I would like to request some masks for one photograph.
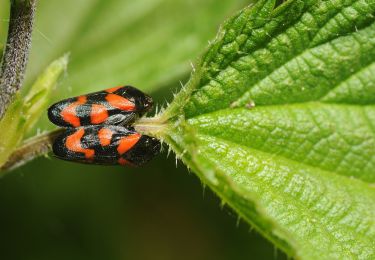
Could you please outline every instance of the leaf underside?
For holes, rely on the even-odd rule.
[[[188,83],[162,115],[169,125],[160,135],[193,171],[244,219],[291,256],[304,259],[366,259],[375,258],[375,47],[375,0],[360,1],[338,0],[291,0],[275,8],[275,1],[264,0],[244,9],[224,24],[217,37],[198,63],[198,67]]]

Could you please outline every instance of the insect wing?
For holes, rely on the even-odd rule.
[[[68,129],[55,139],[53,146],[53,152],[58,158],[66,160],[84,163],[110,165],[114,165],[118,164],[139,166],[151,160],[160,150],[160,144],[157,139],[137,133],[132,129],[120,126],[107,126],[88,126]]]
[[[151,98],[136,88],[129,86],[125,86],[123,87],[118,87],[77,97],[66,99],[53,104],[48,110],[48,116],[51,122],[59,126],[66,127],[78,127],[83,126],[104,124],[109,125],[124,125],[128,124],[152,108],[153,103]]]
[[[144,135],[142,135],[139,141],[127,152],[121,157],[125,159],[125,160],[129,162],[133,165],[136,166],[140,166],[148,162],[152,159],[160,152],[161,146],[160,142],[155,138]]]

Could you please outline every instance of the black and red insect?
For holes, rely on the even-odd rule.
[[[145,135],[141,135],[132,128],[121,126],[104,125],[94,126],[90,125],[76,128],[69,128],[63,133],[55,139],[53,146],[53,153],[60,159],[84,163],[108,165],[117,165],[115,164],[126,165],[139,166],[151,160],[160,150],[160,142],[156,139]]]
[[[143,115],[152,108],[153,103],[152,98],[135,88],[130,86],[112,88],[102,91],[63,100],[56,103],[48,109],[48,115],[51,122],[59,126],[66,128],[64,132],[55,139],[52,148],[54,154],[60,159],[84,163],[111,165],[128,165],[139,166],[151,160],[159,151],[161,146],[159,141],[155,138],[143,135],[135,131],[131,124],[139,117]]]
[[[110,125],[127,125],[132,122],[138,117],[143,115],[152,108],[153,104],[152,98],[132,86],[124,86],[122,87],[116,87],[93,93],[76,97],[66,99],[53,104],[48,110],[48,116],[51,122],[62,127],[78,127],[88,125],[99,125],[103,124]]]

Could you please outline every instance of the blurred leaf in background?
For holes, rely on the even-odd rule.
[[[209,39],[213,38],[218,27],[223,20],[237,10],[249,3],[245,0],[223,1],[219,4],[213,0],[198,1],[152,0],[127,1],[119,0],[102,1],[98,0],[64,1],[45,1],[41,0],[38,7],[31,54],[27,77],[28,84],[40,73],[43,68],[53,60],[67,52],[71,54],[68,70],[68,77],[54,97],[58,99],[99,90],[113,86],[128,84],[133,85],[145,92],[152,93],[172,83],[174,91],[179,87],[179,80],[183,79],[191,72],[191,63],[206,47]],[[49,123],[42,126],[50,126]]]
[[[0,258],[5,259],[213,259],[285,258],[281,253],[275,258],[275,248],[254,232],[249,232],[249,226],[240,223],[236,229],[237,217],[226,209],[221,209],[218,201],[209,191],[202,195],[202,185],[180,165],[176,170],[174,157],[166,161],[164,154],[143,169],[79,165],[41,158],[2,179],[0,183],[0,230]],[[39,0],[32,49],[26,83],[29,88],[47,65],[67,52],[71,53],[67,76],[54,95],[55,100],[81,93],[85,93],[120,84],[131,84],[153,95],[159,104],[164,103],[179,86],[179,81],[186,79],[191,69],[190,63],[205,47],[215,34],[221,22],[250,2],[238,0],[231,1],[197,0],[180,1],[168,0],[142,0],[138,1],[122,0],[85,0],[77,1]],[[3,43],[6,33],[9,0],[0,0],[0,36]],[[45,119],[40,129],[53,127]]]

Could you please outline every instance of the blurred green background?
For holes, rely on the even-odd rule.
[[[236,216],[233,212],[221,203],[211,191],[205,189],[195,175],[191,173],[179,162],[177,167],[173,153],[168,157],[165,151],[146,166],[138,168],[106,167],[74,164],[51,158],[41,158],[13,172],[0,180],[0,259],[229,259],[285,259],[286,257]],[[180,87],[180,81],[186,82],[189,76],[192,61],[196,60],[216,33],[220,23],[250,2],[239,0],[218,1],[214,0],[79,0],[39,0],[32,47],[25,88],[29,86],[39,73],[52,61],[65,53],[70,52],[71,61],[67,73],[55,93],[55,100],[81,93],[90,92],[121,84],[132,84],[153,96],[157,104],[164,105]],[[5,40],[9,8],[8,0],[0,0],[0,36],[3,43]],[[34,132],[54,128],[44,117]]]

